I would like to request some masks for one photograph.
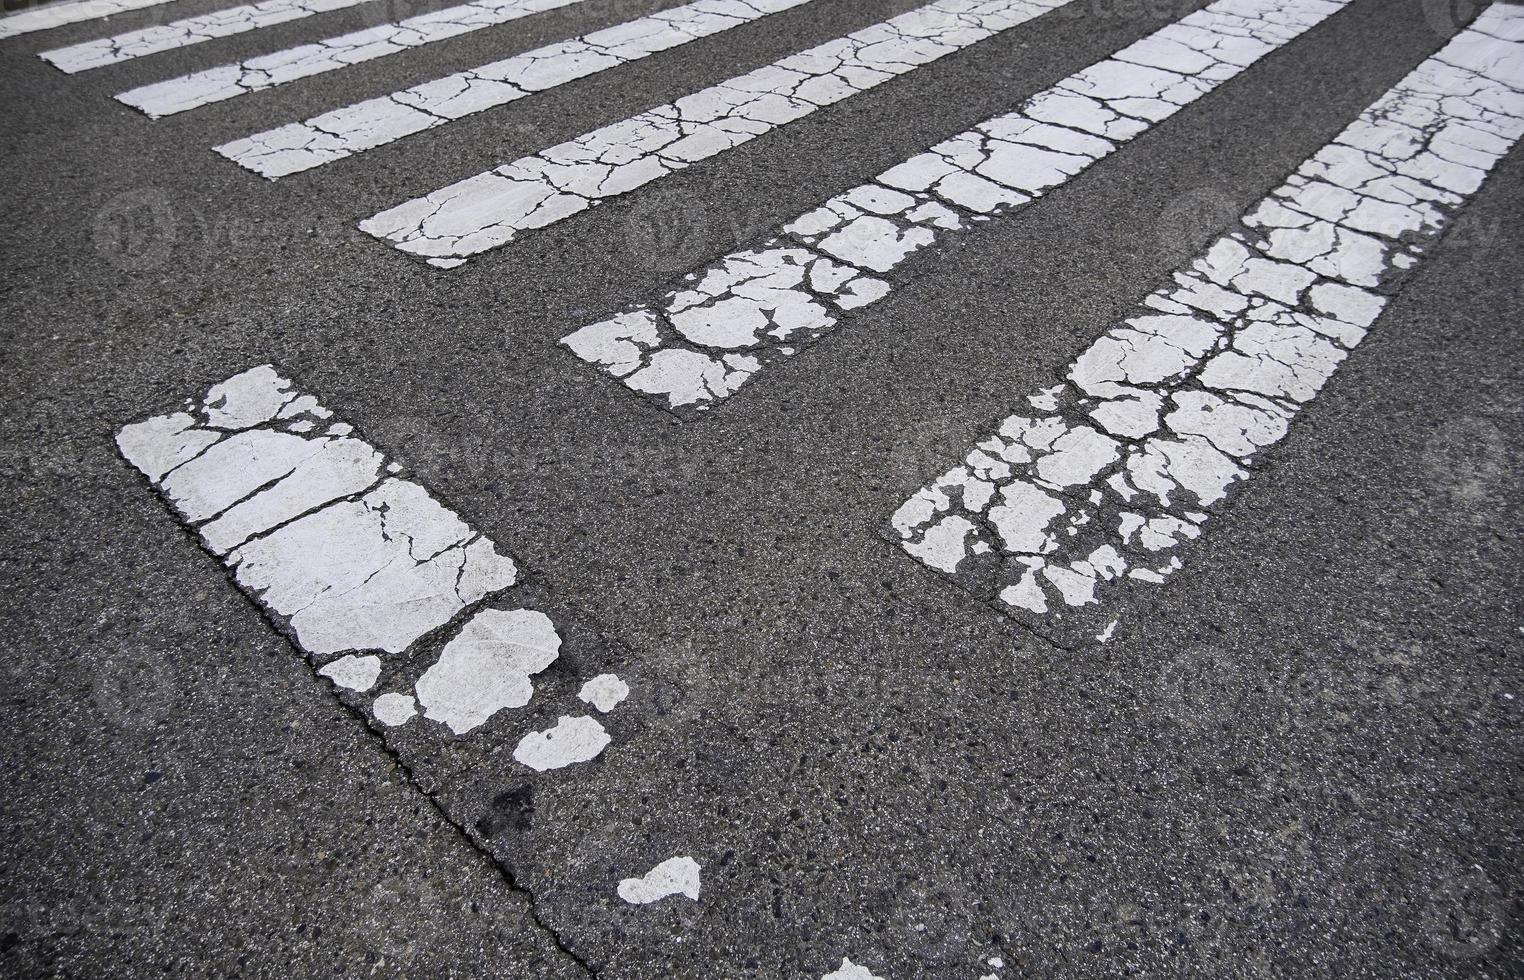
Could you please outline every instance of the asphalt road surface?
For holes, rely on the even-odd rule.
[[[955,980],[1081,977],[1501,978],[1524,975],[1521,797],[1524,625],[1524,6],[1452,0],[696,0],[263,0],[59,0],[2,18],[5,391],[0,579],[4,597],[0,974],[21,977],[253,976]]]

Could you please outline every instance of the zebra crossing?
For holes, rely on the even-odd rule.
[[[165,117],[383,57],[566,6],[582,0],[474,0],[468,3],[261,56],[240,63],[220,66],[136,88],[116,95],[117,100],[155,118]]]
[[[1062,4],[1063,0],[939,0],[640,114],[402,204],[360,222],[361,229],[439,267],[452,268],[485,251],[505,245],[530,230],[539,229],[721,153],[963,48],[1029,21]]]
[[[883,276],[947,236],[1013,211],[1057,187],[1345,6],[1335,0],[1221,0],[1135,43],[1028,100],[1020,110],[994,118],[910,158],[865,183],[792,220],[762,241],[683,277],[677,287],[565,336],[562,341],[574,354],[687,419],[729,397],[767,365],[792,356],[833,329],[844,316],[887,296],[893,287]]]
[[[226,9],[43,52],[38,56],[66,73],[73,74],[215,39],[371,2],[377,0],[264,0],[259,3]]]
[[[215,147],[216,152],[261,175],[273,179],[306,170],[374,148],[648,56],[802,4],[810,0],[699,0],[690,4],[454,74]]]
[[[1185,265],[1076,355],[1052,385],[1031,392],[893,513],[869,515],[907,568],[923,568],[1060,647],[1106,643],[1144,585],[1164,585],[1349,356],[1524,131],[1524,8],[1499,2],[1483,10]],[[283,364],[253,366],[172,406],[160,406],[115,431],[117,449],[253,605],[485,849],[516,847],[485,832],[520,806],[504,780],[551,788],[603,766],[637,766],[650,719],[681,696],[658,662],[611,638],[480,529],[489,516],[452,507],[404,462],[334,413]],[[1229,91],[1236,78],[1323,26],[1357,0],[1213,0],[1037,92],[1011,92],[1010,108],[940,140],[770,230],[617,309],[556,326],[567,374],[655,407],[649,422],[701,427],[770,397],[756,374],[814,368],[802,352],[829,335],[866,347],[882,300],[934,267],[933,250],[1024,212],[1191,105]],[[764,136],[787,142],[791,123],[1008,31],[1018,34],[1075,0],[937,0],[556,144],[358,219],[365,246],[432,277],[466,283],[461,265],[511,270],[520,239]],[[815,0],[695,0],[210,146],[255,193],[283,181],[403,140],[427,141],[430,132],[574,82],[807,7]],[[134,88],[116,99],[157,120],[581,2],[577,0],[481,0]],[[687,838],[611,872],[607,860],[545,865],[538,880],[627,915],[703,900],[715,862]],[[85,73],[371,0],[267,0],[42,52],[40,57],[65,74]],[[875,949],[843,949],[811,975],[874,977]]]

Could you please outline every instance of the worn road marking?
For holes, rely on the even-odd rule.
[[[936,241],[1026,205],[1332,15],[1349,0],[1218,0],[1030,98],[1016,111],[995,117],[943,142],[789,222],[753,247],[741,250],[687,276],[652,299],[573,332],[562,340],[576,355],[677,414],[690,417],[722,401],[769,364],[786,359],[835,328],[845,313],[888,295],[894,284],[881,277]]]
[[[1495,5],[1381,98],[1198,258],[1144,300],[1137,312],[1106,332],[1070,365],[1062,382],[1027,399],[1031,409],[1010,415],[959,464],[910,498],[894,515],[889,533],[910,555],[1060,642],[1109,635],[1117,595],[1131,582],[1161,583],[1182,564],[1179,553],[1274,445],[1375,322],[1395,287],[1524,132],[1524,7]]]
[[[682,895],[693,901],[699,900],[701,885],[701,867],[691,856],[680,856],[665,860],[654,867],[642,877],[621,879],[617,887],[618,896],[627,903],[640,905],[649,904],[674,895]]]
[[[837,969],[823,976],[821,980],[883,980],[865,967],[854,963],[848,958],[843,958],[841,966]]]
[[[404,203],[361,222],[361,229],[437,266],[450,268],[477,254],[508,243],[524,231],[541,228],[693,164],[736,147],[767,132],[1032,19],[1071,0],[938,0],[925,6],[820,45],[680,99]]]
[[[53,3],[36,9],[27,10],[0,17],[0,40],[69,24],[108,17],[114,14],[165,4],[175,0],[76,0],[76,2]]]
[[[454,74],[221,145],[214,150],[246,168],[271,179],[311,169],[555,87],[806,3],[812,0],[699,0],[693,3]]]
[[[116,96],[118,100],[155,118],[163,117],[417,47],[576,3],[583,0],[479,0],[257,57],[241,63],[220,66],[129,90]]]
[[[198,43],[362,4],[374,0],[265,0],[259,3],[243,5],[89,41],[41,53],[39,57],[67,73],[76,73]]]
[[[175,411],[123,427],[116,439],[123,456],[144,473],[210,552],[224,561],[241,587],[337,687],[368,693],[389,663],[387,689],[371,704],[371,715],[386,726],[403,726],[419,715],[459,736],[478,729],[501,710],[526,706],[535,692],[532,677],[550,667],[559,657],[563,638],[549,616],[535,609],[505,608],[521,578],[517,566],[386,457],[267,365],[236,375]]]

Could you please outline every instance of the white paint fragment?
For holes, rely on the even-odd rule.
[[[683,416],[703,412],[739,389],[766,366],[793,355],[835,328],[845,313],[888,295],[891,285],[871,274],[898,270],[929,245],[1030,203],[1342,8],[1349,0],[1219,0],[1027,100],[1021,107],[941,142],[794,219],[761,241],[687,275],[663,293],[561,339],[576,355]],[[364,223],[366,230],[422,257],[457,259],[497,245],[686,165],[694,142],[703,142],[705,155],[733,146],[772,125],[767,101],[743,102],[725,86],[768,93],[768,98],[806,86],[787,58],[766,77],[750,77],[616,125],[397,207]],[[1098,357],[1096,366],[1121,371],[1113,381],[1182,367],[1189,358],[1165,340],[1141,330],[1133,342],[1149,345],[1127,353],[1126,369]],[[1157,426],[1158,405],[1138,396],[1115,403],[1102,428],[1134,439]],[[732,111],[739,134],[704,136],[701,122],[685,129],[688,118]],[[717,361],[730,351],[744,351],[751,360],[746,371],[727,372]],[[639,343],[610,343],[630,323],[640,323]],[[780,105],[778,119],[788,120],[802,114],[790,98]],[[1052,392],[1035,395],[1039,412]],[[1280,282],[1264,272],[1265,289]]]
[[[615,674],[607,673],[596,676],[585,683],[580,690],[578,696],[580,700],[593,706],[601,713],[609,713],[630,694],[630,687]]]
[[[848,958],[843,958],[841,966],[837,969],[823,976],[821,980],[883,980],[865,967],[855,964]]]
[[[590,761],[598,756],[611,740],[604,728],[596,719],[584,716],[561,716],[556,725],[551,729],[526,735],[515,748],[512,758],[532,769],[541,772]]]
[[[373,704],[372,712],[377,721],[388,727],[398,727],[410,721],[417,714],[414,699],[409,695],[398,693],[387,693],[378,697]]]
[[[662,861],[640,878],[627,878],[620,881],[617,887],[618,896],[627,903],[640,905],[649,904],[673,895],[682,895],[696,902],[700,894],[700,865],[690,856],[679,856]]]
[[[217,146],[215,151],[248,169],[272,179],[308,170],[448,123],[735,27],[813,0],[698,0],[692,3],[436,79]]]
[[[182,47],[374,1],[370,0],[263,0],[259,2],[225,9],[43,52],[38,56],[66,73],[76,73]]]
[[[352,691],[363,692],[370,690],[375,684],[379,676],[381,665],[380,657],[374,655],[346,655],[331,662],[318,670],[320,675],[329,679],[338,686]]]
[[[497,710],[526,706],[533,695],[532,675],[545,669],[558,657],[561,639],[550,619],[539,611],[486,609],[478,612],[444,648],[438,661],[428,668],[416,684],[416,695],[426,718],[446,724],[458,736],[483,725]]]
[[[0,17],[0,40],[74,23],[105,18],[111,15],[166,4],[174,0],[74,0],[70,2],[51,3],[33,9],[23,10]]]
[[[1207,507],[1218,505],[1286,433],[1296,413],[1316,396],[1380,314],[1394,280],[1412,268],[1493,166],[1524,136],[1524,7],[1498,4],[1397,84],[1244,217],[1241,229],[1226,233],[1075,359],[1063,385],[1026,399],[1031,411],[1012,415],[956,465],[894,512],[890,529],[907,553],[940,572],[954,572],[975,555],[996,574],[985,595],[1031,623],[1106,642],[1117,624],[1105,600],[1110,589],[1135,580],[1159,585],[1181,566],[1180,547],[1201,535]],[[1157,90],[1126,110],[1150,118],[1190,91],[1153,72],[1106,70],[1058,87],[1089,98],[1139,82]],[[1097,110],[1092,117],[1069,116],[1066,126],[1104,133],[1111,117]],[[1149,43],[1131,49],[1153,69],[1170,56],[1168,46]],[[1045,105],[1042,119],[1051,121],[1074,106]],[[962,145],[943,152],[954,163],[977,149]],[[1213,59],[1230,51],[1197,44],[1191,49]],[[1284,24],[1259,47],[1295,34]],[[1007,119],[1001,138],[1016,138],[1020,125]],[[940,171],[925,166],[916,179],[933,182]],[[1293,4],[1285,8],[1311,17],[1315,7]],[[980,475],[979,492],[970,494],[971,474]],[[1236,16],[1249,4],[1232,3]]]
[[[430,262],[456,262],[506,244],[528,231],[541,228],[747,142],[770,131],[1028,21],[1071,0],[936,0],[926,5],[594,131],[388,209],[360,223],[360,229]],[[881,242],[862,246],[884,255],[909,244]]]
[[[475,0],[467,3],[252,58],[241,63],[223,65],[139,87],[116,95],[117,100],[156,119],[345,67],[575,3],[581,0]]]

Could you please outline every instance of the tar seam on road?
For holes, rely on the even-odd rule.
[[[474,849],[492,861],[509,885],[526,896],[538,926],[591,977],[593,970],[542,917],[535,896],[440,797],[439,779],[424,780],[414,763],[416,742],[392,742],[399,725],[417,729],[415,703],[422,706],[431,736],[453,742],[485,724],[499,709],[523,707],[535,693],[531,678],[557,659],[561,640],[549,617],[535,610],[493,608],[523,580],[512,560],[497,555],[491,542],[465,524],[313,398],[265,364],[234,376],[174,409],[125,426],[117,434],[118,447],[209,554],[225,562],[242,592],[295,647],[378,741],[410,783]],[[565,714],[549,732],[530,732],[519,741],[514,760],[535,773],[586,762],[601,754],[611,740],[594,716]],[[581,686],[577,699],[606,715],[627,700],[631,687],[614,673],[600,672]],[[450,586],[457,600],[439,603],[439,583],[425,571],[453,552],[461,556]],[[399,680],[415,676],[413,660],[432,661],[413,685],[416,697],[398,693]],[[465,587],[467,565],[474,560],[478,587],[489,582],[496,590]],[[384,702],[406,698],[407,710],[388,717]],[[371,700],[369,692],[378,685],[394,689]],[[436,659],[430,651],[449,636]]]

